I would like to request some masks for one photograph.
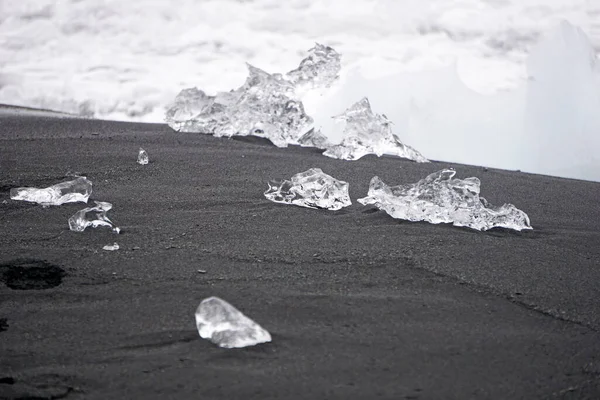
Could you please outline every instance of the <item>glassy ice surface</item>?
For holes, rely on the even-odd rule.
[[[303,147],[315,147],[321,149],[326,149],[332,146],[326,136],[322,134],[320,130],[312,129],[303,135],[298,139],[298,143]]]
[[[105,226],[111,228],[114,232],[118,233],[120,232],[120,228],[114,226],[114,225],[106,215],[106,214],[112,207],[112,203],[95,201],[96,206],[82,209],[69,218],[68,223],[71,231],[82,232],[88,227],[92,227],[95,228],[101,226]]]
[[[372,178],[367,197],[357,200],[363,204],[373,204],[395,218],[413,221],[424,221],[436,224],[441,223],[451,223],[456,226],[463,226],[478,230],[486,230],[496,227],[502,227],[517,230],[532,229],[528,215],[511,204],[505,204],[497,208],[489,203],[480,195],[480,182],[478,178],[472,177],[462,180],[453,178],[456,172],[450,169],[444,169],[429,175],[416,183],[396,186],[389,186],[376,176]]]
[[[398,156],[420,162],[427,162],[429,161],[413,148],[402,143],[398,137],[392,133],[391,122],[383,115],[373,113],[368,99],[365,97],[350,107],[341,115],[334,118],[347,123],[344,132],[344,138],[340,144],[328,148],[324,155],[334,158],[348,160],[356,160],[367,154],[375,154],[379,156],[385,154]]]
[[[311,208],[317,208],[333,210],[337,210],[351,205],[348,189],[350,185],[346,182],[338,180],[326,174],[320,168],[312,168],[306,171],[296,174],[289,180],[277,181],[274,180],[268,183],[269,187],[264,194],[266,198],[274,202],[279,203],[291,204]]]
[[[10,190],[10,198],[13,200],[19,200],[38,203],[44,206],[57,205],[72,202],[82,202],[87,203],[88,199],[92,192],[92,182],[84,177],[78,177],[77,179],[64,182],[42,189],[27,187],[14,188]]]
[[[103,250],[112,251],[114,251],[119,250],[120,246],[116,242],[112,245],[107,245],[103,246]]]
[[[202,301],[196,310],[195,317],[197,327],[199,334],[202,338],[207,339],[221,347],[228,348],[241,348],[271,341],[271,337],[268,331],[263,328],[227,302],[217,297],[210,297]]]
[[[340,56],[331,48],[317,44],[314,48],[309,51],[309,56],[303,60],[299,67],[286,75],[268,73],[247,63],[249,75],[242,87],[232,91],[219,93],[215,96],[206,95],[202,90],[194,88],[181,91],[166,114],[166,122],[176,131],[212,134],[217,137],[238,135],[242,136],[253,135],[266,138],[279,147],[285,147],[290,143],[297,143],[299,137],[311,128],[312,120],[305,112],[303,105],[296,91],[298,85],[303,88],[327,86],[335,79],[340,68]]]
[[[137,163],[143,165],[147,165],[149,162],[149,158],[147,152],[142,148],[140,148],[138,154]]]

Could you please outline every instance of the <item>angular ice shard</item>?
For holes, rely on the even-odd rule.
[[[92,192],[92,182],[84,177],[78,177],[77,179],[60,183],[43,189],[27,187],[14,188],[10,190],[10,198],[13,200],[19,200],[38,203],[44,206],[57,205],[72,202],[82,202],[87,203],[88,199]]]
[[[301,61],[299,67],[287,73],[286,76],[295,86],[308,86],[312,88],[321,87],[329,87],[338,78],[341,67],[341,55],[331,47],[316,43],[314,47],[309,50],[309,55]]]
[[[196,88],[181,91],[166,114],[166,121],[174,130],[182,132],[196,132],[210,134],[218,137],[238,135],[242,136],[253,135],[267,138],[279,147],[285,147],[291,143],[295,144],[300,136],[311,128],[312,120],[306,113],[296,90],[298,85],[316,87],[331,84],[339,71],[339,55],[329,47],[317,45],[297,69],[292,71],[285,77],[281,74],[270,74],[248,63],[249,75],[244,84],[238,89],[211,96]]]
[[[210,297],[202,301],[196,310],[195,317],[197,327],[199,334],[202,338],[207,339],[221,347],[226,348],[241,348],[271,341],[271,337],[268,331],[267,331],[227,302],[217,297]]]
[[[306,171],[296,174],[290,180],[276,181],[270,181],[268,190],[264,192],[265,197],[273,202],[280,203],[291,204],[311,208],[319,208],[333,210],[338,210],[351,204],[348,190],[349,186],[347,182],[340,181],[324,173],[318,168],[312,168]]]
[[[112,251],[114,251],[119,250],[120,246],[116,242],[112,245],[107,245],[103,246],[103,250]]]
[[[114,232],[118,233],[120,232],[120,228],[114,226],[112,222],[105,214],[112,208],[112,203],[95,201],[96,206],[82,209],[69,218],[68,223],[71,231],[82,232],[88,227],[92,227],[95,228],[99,226],[105,226],[111,228]],[[91,213],[95,214],[95,219],[88,219],[87,214]]]
[[[517,230],[532,229],[528,215],[511,204],[505,204],[500,207],[493,206],[480,196],[480,182],[478,178],[472,177],[462,180],[453,178],[456,172],[450,169],[444,169],[430,175],[416,183],[396,186],[388,186],[376,176],[371,181],[367,197],[357,200],[363,204],[374,204],[379,208],[395,218],[413,221],[426,221],[434,224],[443,223],[451,223],[456,226],[463,226],[478,230],[486,230],[496,227],[502,227]]]
[[[141,165],[147,165],[149,162],[149,158],[147,152],[142,148],[140,148],[138,154],[137,163]]]
[[[367,154],[375,154],[379,156],[385,154],[398,156],[420,162],[427,162],[429,161],[413,148],[402,143],[397,136],[392,133],[391,123],[386,116],[373,113],[368,99],[365,97],[350,107],[341,115],[334,118],[347,122],[344,131],[344,138],[339,145],[331,146],[323,154],[329,157],[347,160],[356,160]]]
[[[303,147],[315,147],[321,149],[326,149],[332,146],[331,145],[327,137],[322,134],[320,130],[312,129],[303,135],[298,139],[298,143]]]

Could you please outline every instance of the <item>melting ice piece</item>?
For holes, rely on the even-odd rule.
[[[297,143],[298,138],[310,128],[313,121],[305,112],[304,107],[296,92],[296,85],[311,86],[330,85],[339,71],[339,55],[329,47],[317,45],[297,69],[292,71],[285,77],[280,74],[270,74],[260,69],[248,64],[249,75],[244,84],[238,89],[211,96],[196,88],[181,91],[166,114],[166,122],[176,131],[212,134],[217,137],[238,135],[242,136],[253,135],[267,138],[279,147],[285,147],[290,143]]]
[[[59,205],[71,202],[82,202],[87,203],[88,199],[92,192],[92,182],[84,177],[78,177],[77,179],[64,182],[42,189],[27,187],[14,188],[10,190],[10,198],[13,200],[19,200],[38,203],[44,206],[55,205]]]
[[[367,197],[357,200],[363,204],[374,204],[379,208],[395,218],[413,221],[426,221],[434,224],[441,223],[451,223],[456,226],[463,226],[478,230],[487,230],[497,226],[516,230],[531,229],[530,220],[526,213],[518,209],[513,204],[505,204],[500,207],[493,206],[480,196],[480,182],[478,178],[472,177],[462,180],[453,178],[456,172],[450,169],[445,169],[434,173],[414,184],[388,186],[376,176],[372,178]]]
[[[115,242],[113,245],[107,245],[103,246],[103,250],[112,251],[120,250],[118,249],[120,248],[118,244],[118,243]]]
[[[199,334],[202,338],[207,339],[221,347],[228,348],[241,348],[271,341],[271,337],[268,331],[267,331],[227,302],[217,297],[210,297],[202,301],[196,310],[195,317],[197,327]]]
[[[112,208],[112,203],[95,201],[96,206],[82,209],[69,218],[68,223],[71,231],[82,232],[88,227],[92,227],[95,228],[101,226],[106,226],[110,228],[116,233],[120,233],[120,228],[114,226],[112,222],[105,214]],[[95,219],[87,219],[87,213],[91,213],[95,214]]]
[[[373,113],[368,99],[365,97],[347,109],[343,114],[334,118],[347,122],[344,131],[345,137],[339,145],[331,146],[323,154],[330,157],[347,160],[356,160],[367,154],[375,154],[379,156],[385,154],[394,155],[420,162],[427,162],[429,161],[413,148],[402,143],[398,137],[392,133],[391,123],[386,116]]]
[[[319,208],[333,210],[338,210],[351,204],[348,190],[350,185],[346,182],[340,181],[326,174],[320,168],[312,168],[306,171],[296,174],[290,180],[276,181],[269,182],[269,188],[264,193],[265,197],[273,202],[291,204],[311,208]]]
[[[303,135],[298,139],[298,143],[303,147],[315,147],[321,149],[326,149],[332,146],[331,145],[327,137],[322,134],[320,130],[312,129]]]
[[[140,148],[138,154],[137,163],[143,165],[147,165],[149,162],[149,158],[147,152],[142,148]]]

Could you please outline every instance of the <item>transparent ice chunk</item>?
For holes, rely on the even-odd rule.
[[[64,182],[42,189],[27,187],[14,188],[10,190],[10,198],[13,200],[19,200],[38,203],[44,206],[57,205],[72,202],[82,202],[87,203],[88,199],[92,192],[92,182],[85,177],[78,177],[77,179]]]
[[[107,202],[94,201],[96,206],[82,209],[69,218],[68,223],[71,231],[82,232],[88,227],[92,227],[95,228],[101,226],[105,226],[111,228],[114,232],[118,233],[120,232],[120,228],[114,226],[112,222],[105,214],[112,208],[112,204]],[[94,214],[94,219],[88,219],[87,213]]]
[[[532,229],[528,215],[511,204],[505,204],[499,207],[492,206],[480,195],[480,182],[478,178],[472,177],[462,180],[453,178],[456,172],[451,169],[444,169],[429,175],[416,183],[396,186],[389,186],[376,176],[372,178],[367,197],[357,200],[363,204],[373,204],[395,218],[413,221],[426,221],[434,224],[443,223],[451,223],[456,226],[463,226],[478,230],[486,230],[496,227],[502,227],[517,230]]]
[[[299,67],[287,73],[286,76],[295,86],[309,86],[310,88],[323,87],[328,87],[338,79],[341,68],[341,55],[331,47],[316,43],[314,47],[309,50],[308,56],[301,61]]]
[[[137,163],[141,165],[147,165],[149,162],[149,158],[147,153],[144,149],[140,147],[138,154]]]
[[[236,90],[219,93],[215,96],[210,96],[195,88],[181,91],[166,114],[166,121],[175,131],[205,133],[220,137],[253,135],[267,138],[278,147],[285,147],[290,143],[295,144],[300,136],[310,129],[313,121],[307,114],[296,90],[297,85],[315,87],[331,84],[339,71],[339,54],[329,47],[316,45],[300,66],[285,76],[277,73],[270,74],[247,63],[249,75],[244,84]]]
[[[111,245],[107,245],[103,246],[103,250],[112,251],[114,251],[119,250],[120,246],[115,241],[115,243]]]
[[[323,154],[329,157],[347,160],[356,160],[367,154],[375,154],[379,156],[384,154],[393,155],[413,160],[417,162],[427,162],[429,161],[413,148],[402,143],[398,137],[392,133],[391,122],[383,115],[373,113],[368,99],[365,97],[350,107],[342,114],[334,118],[347,122],[344,131],[344,138],[340,144],[328,148]]]
[[[316,129],[312,129],[307,132],[298,139],[298,143],[303,147],[315,147],[321,149],[326,149],[332,146],[331,145],[327,137],[321,133],[321,131]]]
[[[337,210],[351,205],[351,201],[349,195],[349,183],[338,180],[326,174],[320,168],[312,168],[306,171],[296,174],[289,180],[278,181],[274,180],[268,183],[269,187],[264,194],[266,198],[274,202],[279,203],[291,204],[311,208],[317,208],[333,210]]]
[[[241,348],[271,341],[271,337],[268,331],[263,328],[227,302],[217,297],[210,297],[202,301],[196,310],[195,317],[197,327],[199,334],[202,338],[207,339],[221,347],[228,348]]]

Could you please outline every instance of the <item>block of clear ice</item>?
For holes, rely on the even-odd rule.
[[[14,188],[10,190],[10,198],[13,200],[19,200],[38,203],[44,206],[57,205],[61,205],[65,203],[76,202],[82,202],[87,203],[88,199],[92,192],[92,182],[85,177],[79,177],[76,179],[60,183],[43,189],[28,187],[24,187]]]
[[[146,151],[142,148],[140,148],[138,152],[137,163],[141,165],[147,165],[149,162],[149,157]]]
[[[391,123],[386,116],[374,113],[366,96],[351,106],[342,114],[333,118],[345,122],[344,137],[340,144],[329,147],[323,154],[332,158],[348,160],[356,160],[368,154],[373,154],[380,156],[384,154],[397,156],[420,162],[429,162],[418,151],[407,145],[403,144],[397,136],[392,132]]]
[[[107,245],[103,246],[103,250],[112,251],[114,251],[119,250],[120,246],[115,241],[115,243],[111,245]]]
[[[311,208],[316,208],[332,210],[337,210],[351,205],[351,200],[349,196],[349,183],[338,180],[326,174],[320,168],[312,168],[306,171],[296,174],[289,180],[273,180],[268,183],[269,188],[264,193],[265,197],[270,200],[277,203],[291,204]]]
[[[331,48],[317,44],[314,48],[309,51],[309,56],[303,60],[299,67],[285,75],[277,73],[271,74],[248,64],[249,76],[240,88],[227,92],[220,92],[215,96],[211,96],[196,88],[182,90],[175,99],[174,103],[167,111],[165,120],[170,127],[179,132],[195,132],[209,134],[219,137],[243,136],[252,135],[266,138],[279,147],[285,147],[289,144],[295,144],[300,136],[311,128],[312,120],[305,112],[304,107],[296,91],[297,85],[314,87],[327,86],[335,79],[340,69],[340,55]]]
[[[445,169],[431,174],[416,183],[394,186],[387,186],[378,176],[372,177],[367,197],[357,200],[363,204],[373,204],[395,218],[413,221],[426,221],[434,224],[443,223],[451,223],[456,226],[461,226],[483,231],[496,227],[501,227],[519,231],[523,230],[532,229],[528,215],[511,204],[505,204],[499,207],[489,204],[480,194],[480,179],[472,177],[461,180],[454,178],[456,172],[451,169]]]
[[[88,227],[96,228],[97,227],[104,226],[110,228],[116,233],[120,233],[120,228],[114,226],[111,220],[105,214],[112,208],[112,204],[107,202],[94,201],[96,206],[82,209],[70,217],[68,221],[70,230],[78,232],[83,232]]]
[[[331,144],[326,136],[322,134],[320,130],[316,129],[311,129],[303,135],[298,139],[298,143],[303,147],[314,147],[320,149],[326,149],[332,146]]]
[[[227,348],[241,348],[255,345],[271,341],[271,335],[263,328],[227,302],[217,297],[211,297],[203,300],[197,308],[195,315],[196,324],[200,337],[211,341],[220,347]]]

